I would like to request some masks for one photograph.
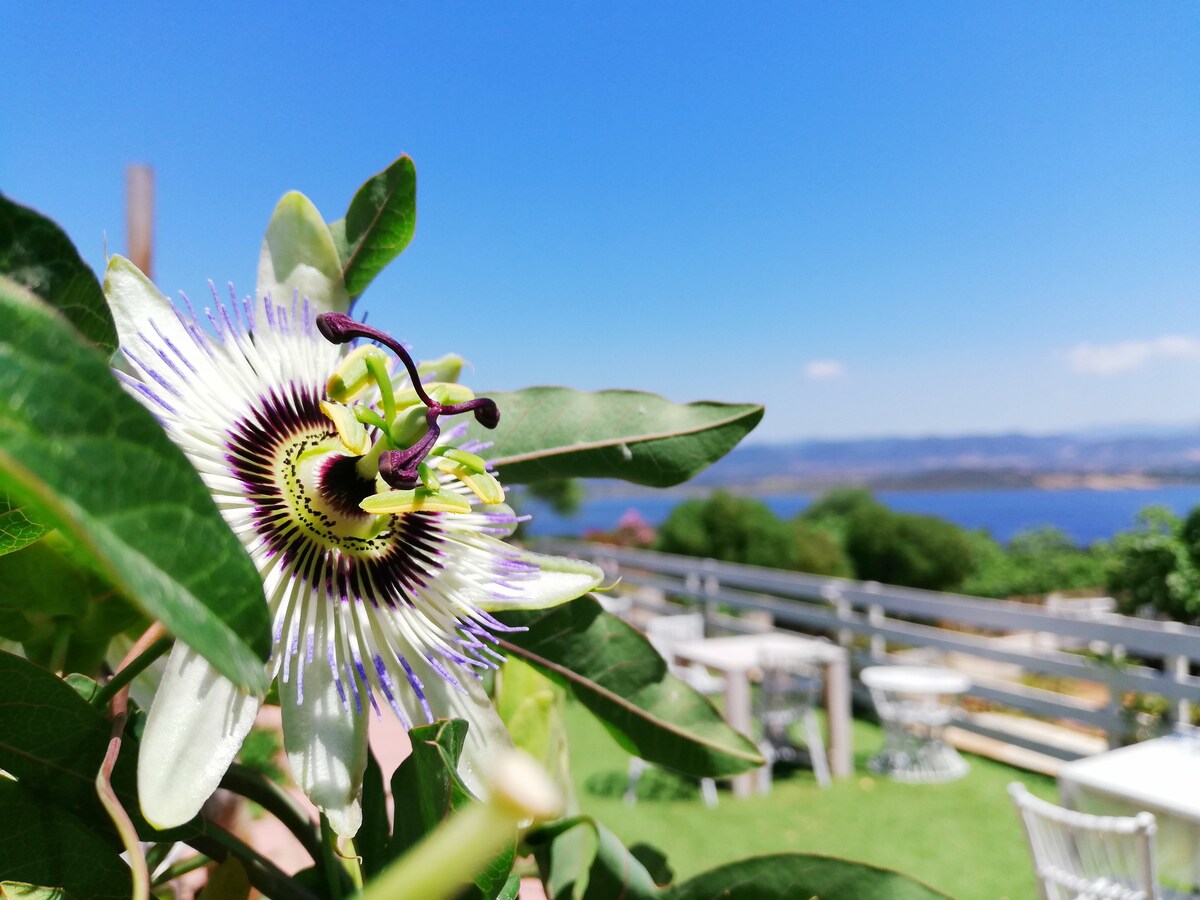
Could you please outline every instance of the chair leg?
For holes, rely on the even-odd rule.
[[[626,788],[623,799],[626,804],[631,806],[636,804],[637,797],[636,792],[641,777],[648,765],[645,760],[639,757],[631,757],[629,763]]]
[[[810,709],[805,711],[803,718],[804,733],[817,782],[822,788],[827,787],[831,784],[831,776],[826,752],[818,722],[814,711]]]
[[[718,804],[718,798],[715,780],[710,778],[703,778],[700,783],[700,788],[703,801],[708,808],[715,808]]]
[[[773,777],[773,770],[776,758],[776,752],[770,741],[765,740],[759,743],[758,748],[765,761],[764,765],[757,770],[757,786],[759,794],[765,795],[771,792]]]

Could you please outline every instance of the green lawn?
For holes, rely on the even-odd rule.
[[[883,744],[879,727],[856,720],[853,730],[857,774],[822,791],[806,769],[776,781],[772,794],[739,800],[723,790],[718,808],[706,809],[696,795],[674,800],[642,800],[627,807],[614,789],[622,783],[629,757],[579,705],[570,704],[567,713],[573,770],[583,811],[598,818],[628,845],[643,842],[662,850],[679,879],[739,858],[773,852],[816,852],[856,859],[905,872],[961,900],[1026,900],[1037,896],[1027,849],[1005,787],[1010,780],[1022,780],[1034,793],[1052,800],[1056,793],[1054,780],[973,756],[970,775],[954,783],[938,785],[902,784],[868,774],[865,761]],[[667,780],[650,778],[650,788]]]

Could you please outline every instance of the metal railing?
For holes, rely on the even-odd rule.
[[[1128,691],[1171,700],[1171,717],[1187,721],[1193,703],[1200,702],[1200,679],[1190,674],[1193,663],[1200,662],[1200,628],[1088,610],[1051,609],[1028,604],[906,588],[574,541],[542,540],[539,550],[591,559],[624,584],[656,589],[665,595],[703,605],[710,620],[732,630],[749,630],[746,620],[720,614],[721,607],[739,613],[759,611],[781,625],[827,634],[851,650],[855,662],[864,665],[893,660],[897,648],[928,648],[1016,666],[1025,672],[1106,685],[1108,698],[1098,703],[1053,690],[1003,679],[974,676],[970,696],[1045,719],[1074,721],[1103,731],[1112,747],[1122,742],[1131,725],[1123,700]],[[960,724],[969,730],[1063,760],[1081,755],[1068,747],[996,729],[994,717],[985,724],[970,717]],[[1089,656],[1052,648],[1033,651],[1016,648],[996,637],[1022,632],[1056,636],[1051,642],[1091,647]],[[1146,662],[1161,661],[1161,668],[1125,661],[1128,653]]]

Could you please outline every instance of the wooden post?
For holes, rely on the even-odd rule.
[[[154,186],[154,173],[152,168],[143,164],[134,164],[127,167],[126,174],[127,200],[127,251],[129,259],[149,278],[153,279]]]

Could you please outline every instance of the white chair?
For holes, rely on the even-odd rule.
[[[818,784],[826,788],[831,782],[828,761],[815,709],[822,690],[820,669],[793,653],[764,650],[759,654],[759,666],[763,673],[758,696],[758,718],[762,726],[763,736],[759,749],[767,763],[759,771],[759,793],[769,793],[774,768],[777,762],[791,762],[799,758],[801,750],[793,743],[791,731],[794,724],[800,723],[808,753]]]
[[[1165,890],[1157,883],[1154,844],[1156,825],[1154,816],[1146,811],[1133,816],[1097,816],[1060,807],[1031,795],[1022,783],[1014,782],[1008,788],[1022,821],[1032,855],[1040,896],[1045,900],[1160,900],[1181,896]]]
[[[677,663],[674,658],[675,647],[680,644],[703,639],[705,626],[703,613],[698,612],[675,615],[657,616],[647,622],[645,630],[646,636],[654,647],[667,662],[671,673],[702,694],[713,696],[725,690],[725,679],[712,674],[702,666]]]
[[[682,665],[675,662],[674,649],[678,644],[703,639],[705,626],[703,614],[696,612],[666,616],[657,616],[647,622],[645,629],[646,637],[667,663],[671,673],[699,692],[708,695],[718,694],[725,689],[725,680],[710,673],[702,666]],[[649,763],[639,757],[631,757],[628,770],[627,783],[624,799],[627,805],[635,805],[637,786]],[[700,784],[701,795],[705,805],[711,808],[716,806],[718,801],[716,784],[712,778],[703,778]]]
[[[970,766],[943,738],[944,729],[959,716],[958,708],[941,701],[942,695],[948,691],[959,692],[968,686],[967,678],[951,671],[926,667],[878,666],[863,669],[859,676],[869,691],[874,705],[884,727],[885,747],[868,762],[869,770],[899,781],[922,783],[946,782],[966,776]]]

